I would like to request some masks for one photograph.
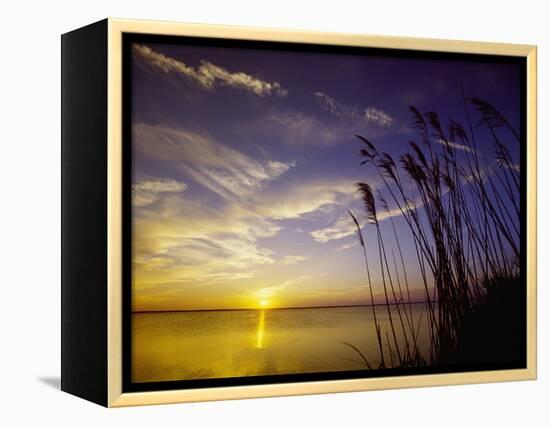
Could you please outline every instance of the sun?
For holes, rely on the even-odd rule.
[[[260,306],[263,307],[267,307],[269,303],[270,302],[266,299],[262,299],[261,301],[260,299]]]

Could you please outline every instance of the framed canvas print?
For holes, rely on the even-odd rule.
[[[536,377],[536,53],[535,46],[350,35],[109,19],[62,35],[62,390],[106,406],[116,406],[531,379]]]

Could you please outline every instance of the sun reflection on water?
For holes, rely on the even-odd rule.
[[[265,327],[265,310],[261,310],[260,314],[259,319],[256,336],[256,348],[260,348],[259,349],[263,348],[263,343]]]

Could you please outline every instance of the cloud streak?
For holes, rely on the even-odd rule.
[[[373,107],[369,107],[364,111],[364,116],[367,122],[376,124],[380,127],[390,127],[394,121],[394,119],[382,110],[377,109]]]
[[[157,201],[160,195],[169,193],[174,194],[184,192],[187,188],[187,184],[168,178],[153,178],[149,179],[142,179],[132,184],[132,204],[137,207],[144,207]]]
[[[269,82],[255,77],[243,72],[232,72],[222,67],[205,60],[201,61],[199,66],[193,67],[186,64],[182,61],[171,57],[159,52],[144,44],[133,44],[132,49],[134,57],[143,62],[150,67],[159,71],[167,75],[171,75],[183,77],[196,84],[205,90],[212,91],[219,85],[245,90],[261,97],[275,95],[281,97],[287,96],[288,91],[281,87],[280,83],[276,82]]]
[[[320,144],[325,146],[337,143],[345,137],[345,131],[339,127],[335,127],[323,121],[312,115],[297,111],[287,110],[285,111],[271,111],[252,125],[252,133],[260,135],[266,132],[279,135],[285,144],[296,145]]]
[[[181,170],[194,181],[225,199],[240,199],[248,197],[259,190],[270,181],[277,178],[289,170],[295,163],[289,162],[285,163],[272,160],[261,162],[217,141],[206,133],[193,132],[186,129],[176,129],[167,127],[142,124],[135,124],[133,128],[133,139],[136,147],[150,157],[177,163]]]
[[[473,149],[468,146],[458,143],[449,141],[445,141],[439,138],[435,141],[439,144],[445,147],[448,146],[455,149],[467,152],[473,152]]]
[[[341,120],[345,120],[354,122],[363,121],[384,128],[389,127],[393,124],[394,120],[389,114],[379,109],[370,106],[362,111],[361,107],[354,105],[347,105],[324,93],[320,92],[314,92],[314,97],[321,108],[327,111],[332,115]]]
[[[318,211],[322,213],[326,207],[349,203],[355,192],[355,188],[352,181],[344,180],[336,180],[334,181],[320,181],[304,182],[285,187],[283,193],[273,193],[263,199],[262,205],[257,207],[257,212],[264,216],[279,220],[300,218]]]
[[[318,243],[326,243],[330,241],[343,239],[355,235],[357,231],[357,229],[348,212],[346,211],[336,218],[330,225],[310,232],[310,236]],[[402,216],[401,210],[397,207],[386,210],[381,208],[377,213],[377,218],[379,222],[381,222],[392,217],[398,217]],[[352,247],[354,244],[343,244],[335,250],[342,251]],[[355,212],[355,216],[360,219],[365,215]],[[417,209],[424,205],[420,202],[415,204]],[[361,227],[366,226],[366,220],[365,223],[361,223]],[[413,208],[412,203],[410,208]]]
[[[317,242],[321,243],[325,243],[329,241],[342,239],[353,235],[357,232],[347,212],[341,215],[329,226],[315,230],[310,232],[311,237]]]
[[[320,92],[314,92],[314,96],[321,108],[327,111],[334,116],[340,119],[348,119],[355,120],[360,118],[360,111],[358,107],[354,106],[346,105],[338,101],[334,98],[324,93]]]
[[[294,255],[288,255],[283,258],[282,263],[288,265],[292,265],[300,263],[307,259],[307,257],[306,256]]]

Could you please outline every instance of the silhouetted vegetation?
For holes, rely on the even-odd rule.
[[[357,184],[363,203],[367,226],[372,227],[375,236],[371,241],[366,239],[361,217],[350,212],[363,253],[371,304],[375,305],[373,277],[374,267],[379,273],[390,331],[383,333],[373,305],[373,316],[379,351],[380,365],[369,364],[367,354],[361,355],[368,368],[414,367],[428,365],[444,365],[512,361],[520,359],[523,346],[521,341],[522,289],[520,279],[520,178],[519,167],[508,149],[519,148],[520,138],[517,131],[492,105],[479,99],[463,97],[467,126],[452,120],[444,126],[436,112],[422,113],[411,106],[412,124],[418,135],[417,141],[410,141],[398,159],[379,149],[372,141],[361,135],[356,135],[361,142],[361,164],[374,170],[383,186],[376,190],[368,183],[362,182]],[[423,286],[427,321],[421,325],[429,328],[429,355],[423,355],[418,343],[420,325],[411,308],[410,270],[417,270]],[[417,265],[405,264],[400,236],[396,230],[394,218],[402,218],[409,232]],[[377,259],[369,259],[367,253],[374,253]],[[474,116],[479,116],[479,123],[473,123]],[[397,247],[397,253],[387,247]]]

